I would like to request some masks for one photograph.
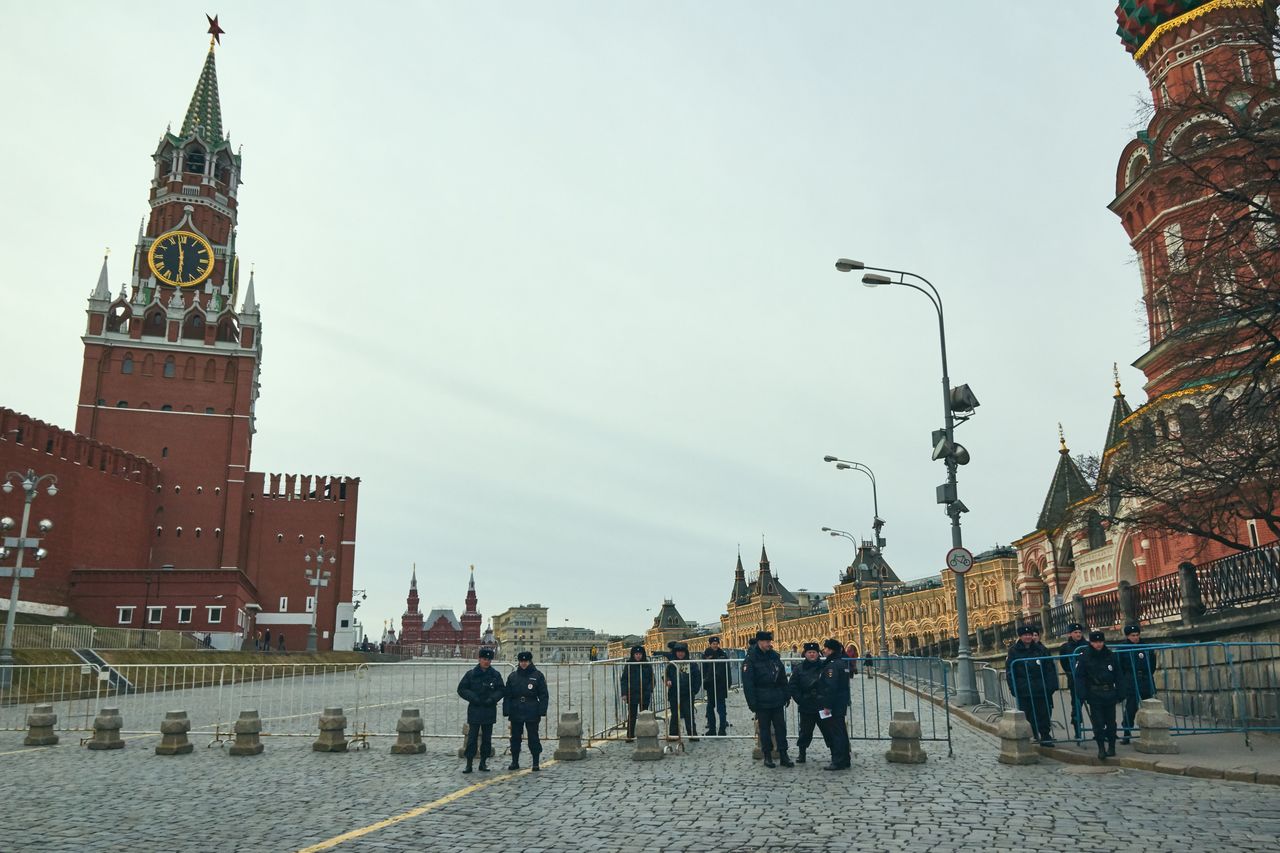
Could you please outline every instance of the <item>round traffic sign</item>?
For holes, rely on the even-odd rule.
[[[969,550],[963,547],[954,547],[947,552],[945,560],[947,567],[957,574],[962,574],[970,570],[973,564],[973,555]]]

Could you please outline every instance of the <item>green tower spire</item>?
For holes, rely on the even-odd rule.
[[[210,46],[199,78],[182,125],[181,136],[186,137],[196,132],[207,141],[221,141],[223,134],[216,69],[214,43],[211,38]]]

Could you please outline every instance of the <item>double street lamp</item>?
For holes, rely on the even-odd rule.
[[[0,560],[6,559],[16,551],[16,560],[13,568],[0,568],[0,578],[13,577],[2,645],[0,649],[0,687],[8,688],[12,683],[13,645],[21,577],[34,577],[35,567],[23,567],[26,550],[31,549],[35,560],[40,561],[48,555],[37,537],[28,537],[31,508],[41,485],[47,481],[46,494],[51,497],[57,495],[56,476],[52,474],[38,475],[31,468],[25,474],[15,471],[8,472],[0,489],[6,494],[13,493],[15,481],[24,491],[24,506],[18,537],[6,535],[15,527],[14,519],[8,517],[0,518],[0,533],[5,534],[0,546]],[[46,535],[53,527],[52,522],[46,519],[38,523],[39,532]]]
[[[837,271],[872,270],[863,274],[862,283],[869,287],[892,285],[907,287],[922,293],[929,299],[937,314],[941,354],[944,428],[933,433],[933,459],[943,459],[947,472],[947,482],[937,487],[935,501],[946,506],[946,513],[950,517],[953,549],[963,549],[960,516],[969,509],[958,498],[957,481],[957,467],[970,461],[968,450],[955,442],[954,431],[957,418],[961,423],[971,417],[979,402],[967,385],[952,388],[948,372],[943,302],[938,290],[923,276],[907,271],[867,266],[863,262],[842,258],[835,263]],[[967,595],[963,574],[956,574],[956,605],[958,630],[956,704],[962,706],[973,705],[979,701],[974,667],[969,642]]]
[[[877,586],[877,598],[879,602],[880,644],[879,657],[884,658],[889,657],[884,596],[884,574],[883,565],[877,560],[874,573]],[[858,616],[861,620],[861,580],[864,575],[870,575],[871,569],[866,565],[864,556],[864,563],[853,566],[855,573],[855,589],[858,602]],[[821,531],[827,533],[831,536],[846,538],[854,544],[855,549],[859,548],[859,541],[853,534],[846,531],[822,526]],[[861,626],[859,626],[859,643],[862,644]],[[880,556],[877,548],[875,556]]]
[[[305,575],[310,586],[315,590],[311,610],[311,620],[306,649],[309,652],[317,652],[317,614],[320,606],[319,597],[320,588],[328,586],[332,571],[323,568],[326,562],[332,566],[336,561],[336,551],[326,549],[321,546],[313,549],[306,549],[304,560],[308,565],[305,571]],[[314,561],[314,569],[309,565]]]

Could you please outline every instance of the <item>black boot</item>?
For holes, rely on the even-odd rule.
[[[465,773],[473,773],[473,758],[467,758],[465,767],[462,772]]]
[[[539,772],[540,770],[539,755],[535,754],[532,757],[532,768],[531,768],[533,772]]]
[[[487,763],[487,758],[482,757],[479,762],[479,766],[478,769],[483,772],[488,772],[489,770]]]
[[[777,764],[773,761],[772,753],[765,752],[763,759],[763,763],[765,767],[770,768],[776,768]]]
[[[1116,741],[1113,739],[1108,742],[1107,748],[1107,757],[1114,757],[1116,754]]]
[[[781,766],[785,768],[791,768],[795,766],[795,763],[788,757],[786,753],[781,753],[779,759]]]
[[[513,753],[511,760],[508,766],[508,770],[516,770],[520,769],[519,760],[519,753]],[[536,758],[535,760],[535,766],[536,764]]]
[[[806,763],[806,751],[804,748],[800,748],[796,759],[796,763]]]
[[[1107,753],[1107,749],[1102,742],[1098,742],[1098,757],[1100,760],[1104,760],[1108,757]]]

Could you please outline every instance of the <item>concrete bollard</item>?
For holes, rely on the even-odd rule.
[[[262,723],[259,712],[255,709],[241,711],[237,720],[234,725],[234,742],[228,751],[233,756],[258,755],[264,751],[264,746],[261,742],[260,735],[262,728]]]
[[[123,723],[118,708],[102,708],[94,721],[94,734],[86,744],[90,750],[120,749],[126,746],[119,733]]]
[[[59,737],[54,732],[54,727],[57,722],[57,716],[54,712],[52,704],[41,704],[34,707],[32,713],[27,716],[28,733],[24,740],[24,745],[31,746],[41,746],[54,745],[59,742]]]
[[[1165,708],[1160,699],[1143,699],[1134,720],[1140,731],[1140,736],[1135,742],[1134,747],[1137,752],[1149,754],[1177,754],[1180,748],[1172,740],[1170,732],[1174,722],[1172,716]]]
[[[557,727],[558,746],[552,758],[558,761],[573,761],[586,759],[586,751],[582,744],[582,724],[579,712],[565,712],[560,715]]]
[[[464,723],[462,730],[463,740],[462,744],[457,751],[457,757],[461,758],[465,758],[465,746],[469,733],[469,724]],[[491,758],[495,757],[495,750],[491,744],[488,754],[485,758]],[[477,743],[477,756],[482,741],[478,738]]]
[[[160,742],[155,748],[155,755],[173,755],[188,754],[192,752],[194,747],[186,736],[192,726],[185,710],[173,710],[167,712],[165,718],[161,723],[160,729],[162,737]]]
[[[1023,765],[1036,763],[1041,759],[1038,750],[1031,742],[1032,727],[1021,710],[1007,710],[1001,716],[995,732],[1002,742],[998,759],[999,763],[1014,765]]]
[[[665,754],[659,742],[659,723],[653,711],[642,711],[637,715],[635,727],[635,749],[633,753],[633,760],[637,761],[658,760],[663,758]]]
[[[894,711],[889,727],[891,746],[884,756],[889,763],[899,763],[918,764],[925,763],[927,756],[920,744],[921,734],[921,727],[912,711]]]
[[[345,728],[347,720],[341,707],[325,708],[319,719],[319,737],[313,744],[313,751],[326,752],[347,752],[348,742],[345,738]]]
[[[418,709],[403,709],[400,717],[396,724],[397,740],[390,748],[391,754],[423,754],[426,750],[426,746],[422,741],[421,733],[425,725]]]

